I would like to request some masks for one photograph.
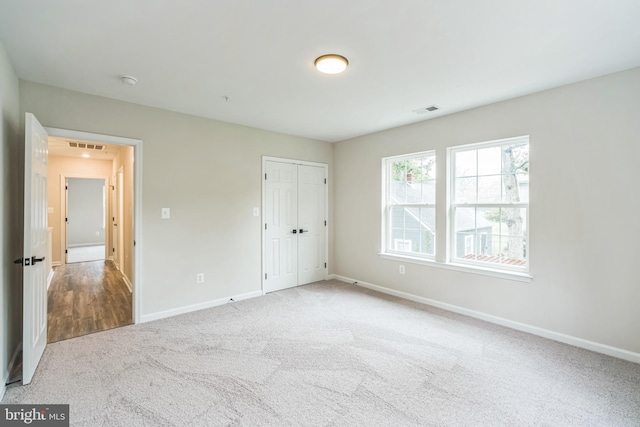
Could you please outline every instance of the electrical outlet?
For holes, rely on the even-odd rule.
[[[198,273],[196,277],[196,281],[198,284],[203,283],[205,282],[204,273]]]
[[[405,266],[403,265],[399,265],[399,274],[403,275],[404,273],[405,275]]]

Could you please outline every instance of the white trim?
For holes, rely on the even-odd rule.
[[[133,284],[135,284],[132,295],[133,301],[133,317],[134,323],[140,323],[142,320],[142,300],[143,296],[142,269],[141,267],[142,263],[142,200],[143,140],[137,139],[91,133],[64,129],[45,127],[49,136],[83,140],[117,145],[132,146],[134,149],[133,179],[134,185],[134,200],[133,237],[135,244],[133,250]]]
[[[291,159],[267,156],[262,156],[261,185],[261,192],[262,198],[260,222],[261,220],[261,249],[262,253],[261,260],[261,286],[262,292],[265,292],[266,239],[265,220],[264,213],[266,209],[266,181],[264,177],[266,173],[266,162],[269,161],[300,165],[319,167],[323,167],[326,182],[324,195],[325,199],[325,211],[324,213],[327,224],[325,227],[325,258],[326,262],[325,275],[325,281],[329,277],[328,273],[331,267],[329,260],[329,228],[331,225],[329,221],[329,194],[328,190],[329,184],[329,165],[326,163],[314,162]]]
[[[127,276],[123,273],[122,274],[123,280],[131,293],[132,291],[133,293],[132,284]]]
[[[630,351],[557,332],[518,322],[451,304],[445,303],[427,298],[380,286],[338,275],[333,275],[334,279],[349,283],[390,295],[435,307],[510,328],[574,346],[640,364],[640,353]]]
[[[48,275],[47,282],[47,290],[48,290],[50,286],[54,275],[54,271],[53,268],[51,268]]]
[[[10,360],[7,366],[5,367],[5,371],[3,377],[2,386],[0,390],[0,403],[3,398],[6,391],[6,386],[10,378],[11,373],[14,369],[20,353],[22,349],[22,341],[16,347]]]
[[[52,263],[52,267],[57,267],[62,265],[63,264],[59,261],[55,261],[53,262]]]
[[[143,323],[179,315],[201,310],[227,304],[232,300],[235,302],[246,299],[262,296],[263,292],[259,290],[229,297],[221,298],[190,305],[168,310],[145,315],[141,316],[141,323]]]

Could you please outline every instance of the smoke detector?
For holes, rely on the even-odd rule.
[[[124,75],[120,77],[121,81],[125,84],[133,86],[134,85],[137,83],[137,78],[136,78],[132,76]]]

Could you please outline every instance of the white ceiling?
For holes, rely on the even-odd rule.
[[[640,0],[327,0],[102,0],[1,0],[0,5],[0,39],[21,79],[166,109],[327,141],[335,141],[426,119],[629,68],[640,66]],[[322,75],[312,67],[316,56],[334,52],[348,57],[351,66],[342,75]],[[136,86],[125,86],[118,78],[127,73],[140,79]],[[442,108],[437,112],[417,115],[411,111],[434,104]]]

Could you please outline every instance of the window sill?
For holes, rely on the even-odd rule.
[[[500,278],[510,280],[522,282],[531,282],[533,278],[530,274],[521,272],[514,272],[459,264],[453,263],[444,263],[432,260],[402,255],[383,253],[379,253],[380,258],[385,259],[410,263],[451,270]]]

